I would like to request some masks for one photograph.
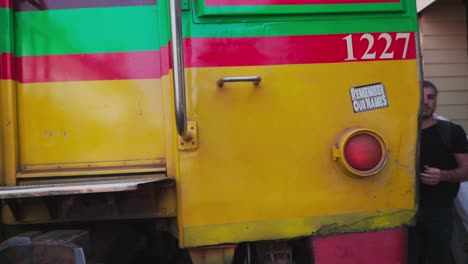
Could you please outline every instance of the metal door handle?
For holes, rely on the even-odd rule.
[[[239,76],[237,77],[231,76],[229,77],[224,77],[222,78],[217,81],[217,85],[220,87],[223,87],[224,83],[227,82],[253,82],[253,84],[257,86],[261,81],[261,77],[257,76]]]

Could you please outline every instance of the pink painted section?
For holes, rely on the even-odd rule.
[[[22,83],[49,82],[81,81],[100,80],[141,79],[146,79],[161,78],[160,51],[142,51],[140,52],[97,53],[89,54],[51,55],[43,56],[25,56],[17,58],[17,66],[18,80]],[[165,63],[163,67],[168,67]],[[165,73],[169,70],[165,68]]]
[[[163,46],[160,48],[161,70],[161,76],[168,75],[170,69],[172,69],[171,54],[170,46],[171,44],[169,40],[168,46]]]
[[[0,53],[0,80],[8,80],[13,79],[14,75],[13,68],[13,55],[10,53]]]
[[[11,0],[0,0],[0,8],[11,8]]]
[[[311,237],[314,252],[315,264],[403,264],[407,262],[407,234],[405,228],[382,231],[361,233],[347,234],[325,237]]]
[[[376,3],[398,3],[402,0],[205,0],[206,6],[245,6],[268,5],[297,5],[320,4],[353,4]]]

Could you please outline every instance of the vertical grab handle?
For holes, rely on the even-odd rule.
[[[172,39],[171,44],[172,53],[173,75],[174,99],[176,123],[178,134],[185,140],[190,140],[192,137],[187,128],[187,120],[186,97],[185,81],[183,51],[182,24],[180,0],[170,0],[170,22]]]

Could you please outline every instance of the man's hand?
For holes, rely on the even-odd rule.
[[[442,175],[441,170],[437,168],[433,168],[426,165],[425,164],[425,169],[423,173],[420,173],[421,179],[421,180],[424,184],[431,185],[436,185],[440,183],[443,179],[442,180]]]
[[[436,185],[443,181],[446,182],[459,182],[468,181],[468,153],[454,153],[454,157],[457,162],[458,168],[450,170],[441,170],[437,168],[433,168],[426,165],[423,172],[420,174],[421,180],[424,184],[431,185]]]

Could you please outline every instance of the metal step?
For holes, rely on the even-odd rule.
[[[130,191],[138,189],[138,185],[155,182],[166,181],[173,181],[174,179],[166,176],[164,173],[153,177],[129,177],[113,178],[108,180],[104,179],[100,180],[85,180],[78,182],[64,183],[48,184],[26,185],[7,187],[0,187],[0,199],[10,199],[36,197],[51,196],[76,194],[99,193]]]

